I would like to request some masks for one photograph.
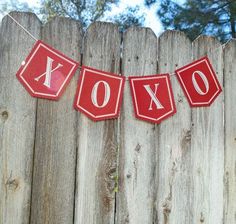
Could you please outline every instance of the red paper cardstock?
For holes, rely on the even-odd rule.
[[[129,77],[130,84],[133,101],[134,108],[136,117],[149,122],[158,123],[176,113],[176,108],[170,81],[169,74],[161,74],[163,75],[147,76],[143,77],[137,76],[139,77]]]
[[[78,87],[74,103],[74,107],[78,110],[87,115],[91,120],[98,121],[108,119],[117,118],[119,115],[123,93],[124,85],[125,81],[125,77],[120,76],[110,73],[98,70],[84,66],[82,66],[79,82],[78,83]]]
[[[16,75],[19,80],[26,89],[33,97],[50,99],[51,100],[58,100],[64,91],[79,65],[79,64],[41,41],[37,41],[26,60],[22,64]]]
[[[207,106],[213,103],[216,98],[222,91],[222,89],[215,73],[212,67],[208,58],[204,57],[192,63],[181,68],[176,70],[176,73],[179,81],[189,102],[190,106],[194,107]]]

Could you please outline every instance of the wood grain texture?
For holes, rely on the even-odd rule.
[[[223,110],[223,94],[221,93],[216,99],[210,107],[196,108],[192,110],[192,121],[193,125],[192,129],[191,154],[191,159],[192,163],[191,170],[193,177],[193,183],[194,189],[192,201],[193,201],[193,223],[222,223],[223,217],[223,188],[224,166],[224,130],[223,119],[224,115]],[[223,57],[221,44],[215,38],[203,36],[201,36],[193,42],[193,59],[198,59],[206,55],[209,57],[221,85],[223,84]]]
[[[190,169],[191,165],[191,150],[190,146],[191,138],[191,111],[186,98],[179,84],[176,76],[171,76],[171,80],[177,112],[174,116],[162,122],[157,128],[158,129],[156,138],[157,140],[157,162],[158,160],[157,169],[156,184],[157,191],[156,214],[155,223],[172,224],[186,224],[195,223],[192,219],[192,209],[191,198],[193,197],[191,175]],[[158,38],[158,51],[159,73],[173,73],[177,69],[191,62],[192,54],[192,49],[190,40],[182,33],[177,31],[167,31]]]
[[[236,202],[235,204],[236,198],[236,152],[235,154],[236,146],[236,118],[235,114],[236,108],[235,100],[236,98],[236,94],[235,90],[236,84],[236,40],[231,40],[226,46],[224,50],[224,86],[225,102],[224,106],[225,114],[225,163],[224,194],[224,223],[229,224],[236,223]]]
[[[135,118],[130,89],[128,81],[126,82],[121,119],[121,124],[120,137],[121,141],[119,163],[119,190],[117,196],[117,212],[116,223],[126,223],[135,224],[152,223],[153,218],[154,192],[154,175],[156,161],[155,160],[156,149],[155,148],[155,127],[153,124],[142,121]],[[131,28],[124,34],[123,47],[122,73],[126,76],[136,76],[155,75],[157,72],[157,44],[156,46],[157,39],[154,33],[149,29],[133,27]]]
[[[118,120],[113,120],[94,122],[89,119],[85,115],[81,114],[79,121],[78,157],[77,182],[75,221],[76,224],[86,223],[87,224],[101,224],[114,223],[115,188],[116,182],[117,150],[118,145],[117,140]],[[117,26],[108,23],[96,22],[91,25],[88,29],[85,36],[84,47],[83,64],[98,69],[114,73],[119,75],[120,53],[120,46],[121,38]]]
[[[191,43],[182,32],[168,31],[162,34],[158,40],[150,29],[133,27],[124,33],[122,45],[120,32],[115,24],[96,22],[89,27],[84,37],[79,23],[66,18],[55,18],[42,28],[41,23],[33,13],[14,13],[10,14],[15,18],[34,35],[76,61],[81,61],[81,54],[83,45],[83,64],[98,69],[119,74],[121,65],[123,75],[127,76],[150,75],[171,72],[207,54],[222,85],[224,80],[224,93],[220,94],[210,107],[196,108],[191,109],[175,76],[170,77],[178,113],[157,126],[134,118],[134,111],[128,82],[126,82],[120,119],[98,122],[94,122],[72,108],[77,85],[78,73],[74,76],[62,97],[58,102],[32,98],[17,80],[15,75],[22,62],[29,53],[35,41],[30,37],[8,17],[4,17],[0,29],[0,224],[150,224],[236,224],[236,157],[235,153],[236,143],[235,91],[236,81],[236,41],[232,40],[226,46],[223,53],[221,44],[214,38],[202,36]]]
[[[35,132],[36,99],[32,98],[19,82],[16,78],[16,73],[22,62],[29,53],[35,41],[18,26],[9,17],[5,16],[2,21],[0,33],[0,224],[25,224],[29,223],[30,207],[32,170]],[[11,16],[17,20],[32,33],[35,37],[40,38],[40,33],[41,23],[35,15],[30,13],[22,13],[12,12]]]
[[[38,100],[37,113],[36,141],[35,146],[33,184],[32,205],[31,224],[73,224],[74,200],[75,181],[76,161],[77,127],[77,113],[73,108],[73,103],[78,77],[78,73],[76,73],[60,100],[56,102],[42,99]],[[55,18],[45,25],[42,30],[42,39],[53,47],[74,60],[80,61],[81,46],[82,38],[82,30],[79,22],[64,18]]]

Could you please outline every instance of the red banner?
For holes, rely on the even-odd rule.
[[[139,119],[145,120],[150,122],[159,123],[163,120],[176,113],[176,109],[170,81],[169,74],[165,74],[161,75],[150,76],[136,77],[131,77],[129,78],[135,112],[136,117]]]
[[[222,90],[218,80],[214,71],[207,57],[204,57],[192,63],[181,68],[176,70],[176,73],[179,81],[189,102],[192,107],[205,106],[209,106],[216,98]]]
[[[121,76],[117,76],[117,75],[101,71],[91,68],[83,66],[81,70],[81,74],[80,77],[74,105],[76,109],[82,112],[92,119],[92,120],[97,121],[106,119],[117,118],[119,114],[123,92],[125,78]]]
[[[43,41],[37,41],[35,45],[27,58],[18,71],[16,75],[19,80],[29,93],[34,97],[44,98],[54,100],[58,100],[62,94],[69,82],[72,77],[75,73],[78,67],[78,63],[63,55],[63,54],[42,42]]]
[[[64,55],[41,41],[37,41],[26,60],[22,64],[16,75],[19,80],[29,93],[34,97],[44,98],[54,100],[58,100],[62,94],[79,65],[74,61]],[[85,114],[94,121],[116,118],[119,116],[125,81],[125,77],[83,66],[82,66],[76,95],[74,103],[74,108]],[[158,123],[176,113],[176,109],[169,74],[161,74],[163,75],[145,76],[141,77],[139,76],[129,77],[130,84],[133,101],[135,116],[139,119],[154,123]],[[203,106],[209,106],[222,91],[221,87],[211,64],[208,58],[204,57],[194,62],[176,70],[177,77],[189,102],[190,106],[194,107]]]

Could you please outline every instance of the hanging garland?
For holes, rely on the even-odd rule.
[[[16,75],[18,79],[32,97],[43,98],[53,100],[59,100],[74,74],[79,67],[79,63],[71,59],[35,37],[31,34],[9,14],[8,15],[13,20],[33,38],[36,42],[30,53],[19,69]],[[80,111],[95,121],[117,118],[119,115],[125,83],[125,77],[88,67],[82,66],[80,72],[80,76],[74,102],[74,108]],[[170,74],[158,74],[151,76],[130,76],[129,81],[134,109],[136,118],[150,122],[158,123],[176,113],[176,108],[170,80]],[[208,58],[204,57],[174,71],[191,107],[197,107],[210,106],[222,91],[222,89],[212,66]]]

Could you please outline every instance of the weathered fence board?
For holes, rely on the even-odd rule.
[[[117,223],[128,223],[133,224],[152,223],[153,216],[154,192],[154,186],[155,156],[156,152],[155,147],[155,127],[153,124],[137,120],[134,116],[134,110],[132,104],[131,94],[128,81],[126,82],[125,91],[123,102],[123,108],[121,116],[121,126],[120,137],[121,141],[119,163],[119,190],[117,196]],[[156,46],[157,39],[152,30],[143,28],[130,28],[125,34],[124,36],[122,72],[124,76],[137,76],[152,75],[157,73],[157,44]]]
[[[34,145],[35,129],[36,99],[32,98],[20,84],[16,78],[16,73],[22,62],[30,51],[35,41],[30,37],[18,26],[9,18],[5,17],[2,21],[0,35],[0,224],[17,224],[28,223],[30,212],[31,186],[32,172],[33,163],[32,162]],[[34,14],[29,13],[25,14],[15,13],[10,13],[35,36],[40,38],[40,30],[41,24]]]
[[[99,122],[94,122],[89,119],[85,115],[81,114],[79,121],[79,127],[77,173],[77,186],[76,201],[75,222],[76,224],[87,223],[99,224],[114,223],[115,195],[116,176],[117,156],[118,138],[117,140],[118,121],[114,120]],[[121,37],[118,30],[118,27],[112,24],[107,24],[99,22],[96,22],[89,27],[85,35],[83,61],[84,65],[89,66],[106,71],[120,74],[119,73],[120,55],[120,49]]]
[[[222,93],[213,104],[208,108],[195,108],[192,112],[192,121],[193,125],[192,127],[191,150],[191,173],[193,177],[193,186],[194,190],[192,199],[193,203],[193,222],[216,223],[222,223],[223,217],[223,186],[224,164],[224,145],[223,104],[223,95]],[[193,59],[197,59],[207,54],[212,63],[213,67],[222,86],[223,84],[223,57],[221,45],[215,38],[201,36],[193,42]]]
[[[129,223],[134,224],[193,224],[197,223],[220,224],[236,224],[235,214],[236,184],[235,164],[236,160],[235,150],[236,146],[235,94],[236,78],[236,44],[235,40],[228,43],[223,51],[221,44],[214,38],[200,37],[192,43],[182,32],[168,31],[161,35],[158,40],[150,29],[142,28],[131,28],[122,35],[115,24],[97,22],[91,25],[83,36],[79,23],[65,18],[56,18],[42,27],[35,15],[28,13],[12,13],[12,15],[34,35],[74,59],[87,66],[127,76],[142,76],[170,72],[208,54],[222,86],[224,74],[224,91],[210,107],[191,109],[175,76],[170,76],[177,108],[177,114],[157,125],[135,119],[129,84],[126,80],[121,114],[119,119],[99,122],[94,122],[81,113],[75,111],[72,106],[76,89],[79,72],[75,75],[62,97],[58,102],[32,98],[19,83],[15,76],[17,70],[32,48],[34,40],[30,37],[7,16],[3,20],[0,29],[0,224],[117,224]]]
[[[235,89],[236,85],[236,40],[231,40],[226,46],[224,52],[224,74],[225,74],[224,78],[225,82],[224,81],[225,104],[224,108],[225,112],[225,166],[224,175],[225,173],[224,182],[224,206],[225,204],[224,211],[224,223],[236,223],[236,202],[235,204],[236,198],[236,115],[235,117],[236,106],[235,102],[236,97],[236,93]]]
[[[156,223],[186,224],[197,223],[192,220],[191,213],[191,203],[192,191],[191,174],[189,170],[191,166],[191,151],[190,147],[191,135],[191,111],[186,98],[175,76],[171,76],[171,80],[177,111],[175,115],[162,123],[157,128],[157,161],[158,161],[157,168],[156,185],[157,183],[157,214]],[[173,31],[169,31],[161,35],[158,42],[158,51],[159,73],[167,73],[187,64],[192,61],[191,41],[182,33]]]
[[[58,102],[46,100],[42,99],[38,100],[36,126],[36,137],[34,163],[32,206],[31,223],[44,224],[60,224],[64,223],[69,224],[73,224],[74,202],[76,159],[77,129],[77,114],[73,107],[74,94],[76,90],[78,76],[78,72],[73,78],[62,97]],[[44,26],[42,30],[42,39],[53,47],[59,50],[76,61],[80,61],[82,34],[80,24],[72,20],[61,18],[55,18]]]

